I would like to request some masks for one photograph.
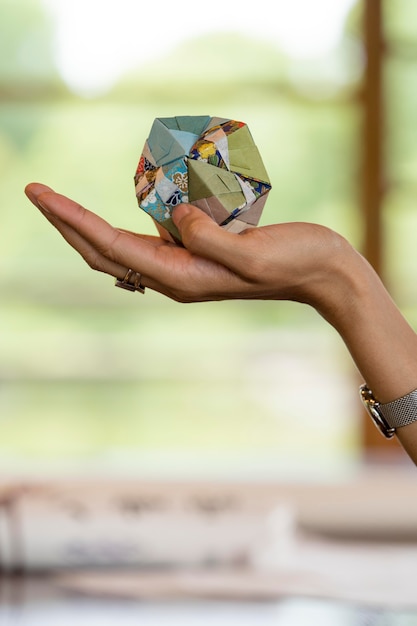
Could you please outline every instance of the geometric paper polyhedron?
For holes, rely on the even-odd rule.
[[[134,178],[138,205],[178,240],[180,236],[171,218],[173,208],[183,202],[197,206],[228,231],[240,232],[249,226],[257,226],[271,186],[268,175],[248,127],[245,123],[224,118],[205,116],[180,116],[165,118],[156,118],[144,147]]]

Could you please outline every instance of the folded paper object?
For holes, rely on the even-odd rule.
[[[268,175],[248,127],[245,123],[224,118],[205,116],[180,116],[155,119],[141,155],[135,176],[136,194],[139,206],[180,241],[180,236],[171,218],[173,209],[180,203],[190,203],[200,208],[224,228],[233,232],[240,232],[248,227],[257,226],[271,186]]]

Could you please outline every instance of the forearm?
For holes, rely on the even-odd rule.
[[[391,402],[417,388],[417,335],[402,315],[379,278],[371,267],[357,252],[351,248],[343,252],[346,256],[343,263],[336,263],[331,280],[334,287],[326,297],[321,296],[320,303],[317,307],[319,311],[337,330],[348,348],[364,380],[381,403]],[[413,460],[417,463],[417,421],[397,430],[397,436]]]

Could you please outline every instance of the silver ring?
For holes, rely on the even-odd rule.
[[[143,294],[145,293],[145,287],[141,283],[141,278],[142,278],[141,274],[131,269],[128,269],[126,274],[123,279],[118,279],[116,278],[115,282],[115,286],[125,289],[132,292],[138,291]],[[133,278],[133,282],[129,282],[132,280]]]

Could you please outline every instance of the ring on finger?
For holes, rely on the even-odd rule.
[[[141,274],[131,269],[128,269],[123,279],[115,279],[115,286],[125,289],[132,292],[138,291],[143,294],[145,293],[145,287],[141,283],[142,278]]]

